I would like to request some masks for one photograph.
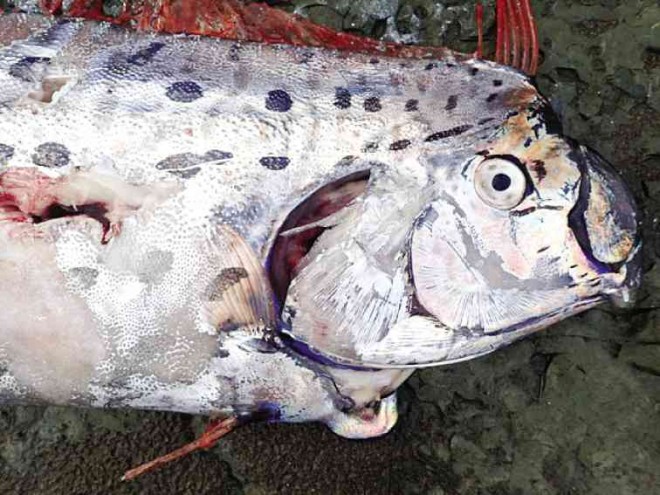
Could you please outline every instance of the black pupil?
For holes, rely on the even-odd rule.
[[[497,191],[501,192],[507,190],[511,184],[511,180],[509,176],[505,174],[499,173],[494,176],[492,180],[492,187]]]

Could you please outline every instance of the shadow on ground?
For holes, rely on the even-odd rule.
[[[401,391],[401,420],[393,433],[381,439],[359,442],[343,440],[317,425],[255,425],[236,432],[211,451],[194,455],[130,484],[118,481],[122,471],[191,440],[203,427],[203,420],[175,414],[89,411],[58,408],[15,408],[0,410],[0,492],[41,494],[142,493],[325,493],[544,494],[660,494],[660,267],[655,263],[660,255],[660,97],[658,93],[660,74],[660,9],[656,1],[590,0],[534,1],[539,17],[544,60],[537,82],[562,116],[567,133],[598,150],[623,171],[646,213],[646,285],[638,309],[624,314],[605,308],[591,311],[490,356],[467,363],[417,373]],[[335,27],[407,42],[445,43],[466,51],[474,47],[473,2],[413,0],[328,0],[325,5],[297,2],[303,13]]]

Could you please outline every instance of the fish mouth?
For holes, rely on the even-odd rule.
[[[332,226],[329,218],[348,206],[357,198],[365,192],[370,175],[369,169],[344,176],[327,184],[316,190],[308,196],[290,212],[278,231],[268,257],[267,266],[268,276],[277,302],[281,308],[285,301],[290,283],[297,274],[300,264],[321,234]]]

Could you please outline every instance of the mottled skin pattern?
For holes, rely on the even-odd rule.
[[[545,104],[523,75],[487,62],[400,60],[319,50],[244,44],[192,37],[147,35],[101,24],[74,22],[52,24],[44,19],[12,15],[0,19],[0,162],[9,167],[0,180],[4,192],[0,241],[0,292],[5,293],[0,324],[1,393],[10,402],[42,401],[100,407],[127,407],[225,415],[267,411],[271,420],[323,422],[345,437],[369,437],[387,432],[397,419],[394,391],[417,365],[466,359],[485,353],[635,285],[625,265],[633,257],[634,226],[611,217],[588,227],[633,234],[614,244],[616,269],[605,269],[585,254],[565,222],[587,173],[568,158],[573,148],[550,134],[540,110]],[[455,199],[456,218],[493,215],[464,192],[460,171],[472,170],[489,154],[515,153],[528,167],[542,157],[551,167],[532,176],[536,190],[561,197],[561,219],[549,223],[558,233],[552,251],[568,242],[567,254],[540,256],[542,245],[522,261],[508,236],[490,236],[473,220],[472,242],[496,251],[510,276],[528,281],[514,290],[536,289],[551,278],[559,295],[539,306],[526,302],[489,327],[483,321],[459,320],[454,337],[452,315],[411,327],[413,299],[440,297],[442,292],[415,294],[408,266],[410,243],[436,237],[431,222],[411,235],[413,225],[448,207],[438,195],[442,184]],[[327,315],[338,308],[320,306],[307,287],[287,301],[286,334],[338,361],[384,369],[344,369],[281,342],[277,308],[263,270],[282,224],[293,209],[320,187],[365,170],[371,173],[366,196],[337,220],[333,236],[358,225],[359,237],[378,240],[372,245],[358,243],[386,280],[386,298],[376,282],[366,298],[388,302],[371,308],[380,328],[370,328],[371,320],[358,318],[347,334],[367,336],[367,345],[381,340],[383,330],[398,328],[385,348],[361,348],[325,320],[323,328],[340,337],[327,348],[314,316],[299,328],[291,308],[307,319],[311,308]],[[441,263],[426,244],[418,253],[425,270]],[[361,300],[344,294],[343,314],[355,315]],[[324,273],[323,252],[316,252],[306,262]],[[599,284],[574,283],[585,271],[599,276]],[[612,190],[603,178],[602,204],[612,207]],[[519,217],[535,211],[539,197],[520,207]],[[463,271],[442,272],[439,281],[460,280]],[[532,239],[541,227],[522,224],[521,233]],[[585,269],[561,279],[559,266]],[[54,220],[52,205],[64,206],[67,214]],[[11,44],[39,27],[44,31],[29,40]],[[325,235],[319,241],[355,252]],[[355,280],[373,280],[360,271]],[[443,347],[452,332],[450,351]]]

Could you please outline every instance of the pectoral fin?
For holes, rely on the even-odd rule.
[[[227,227],[220,227],[214,239],[209,241],[209,249],[217,253],[217,259],[221,260],[222,267],[207,289],[206,296],[210,320],[217,329],[227,331],[238,328],[252,328],[258,331],[272,327],[274,321],[273,298],[269,282],[262,266],[253,250],[239,234]]]

